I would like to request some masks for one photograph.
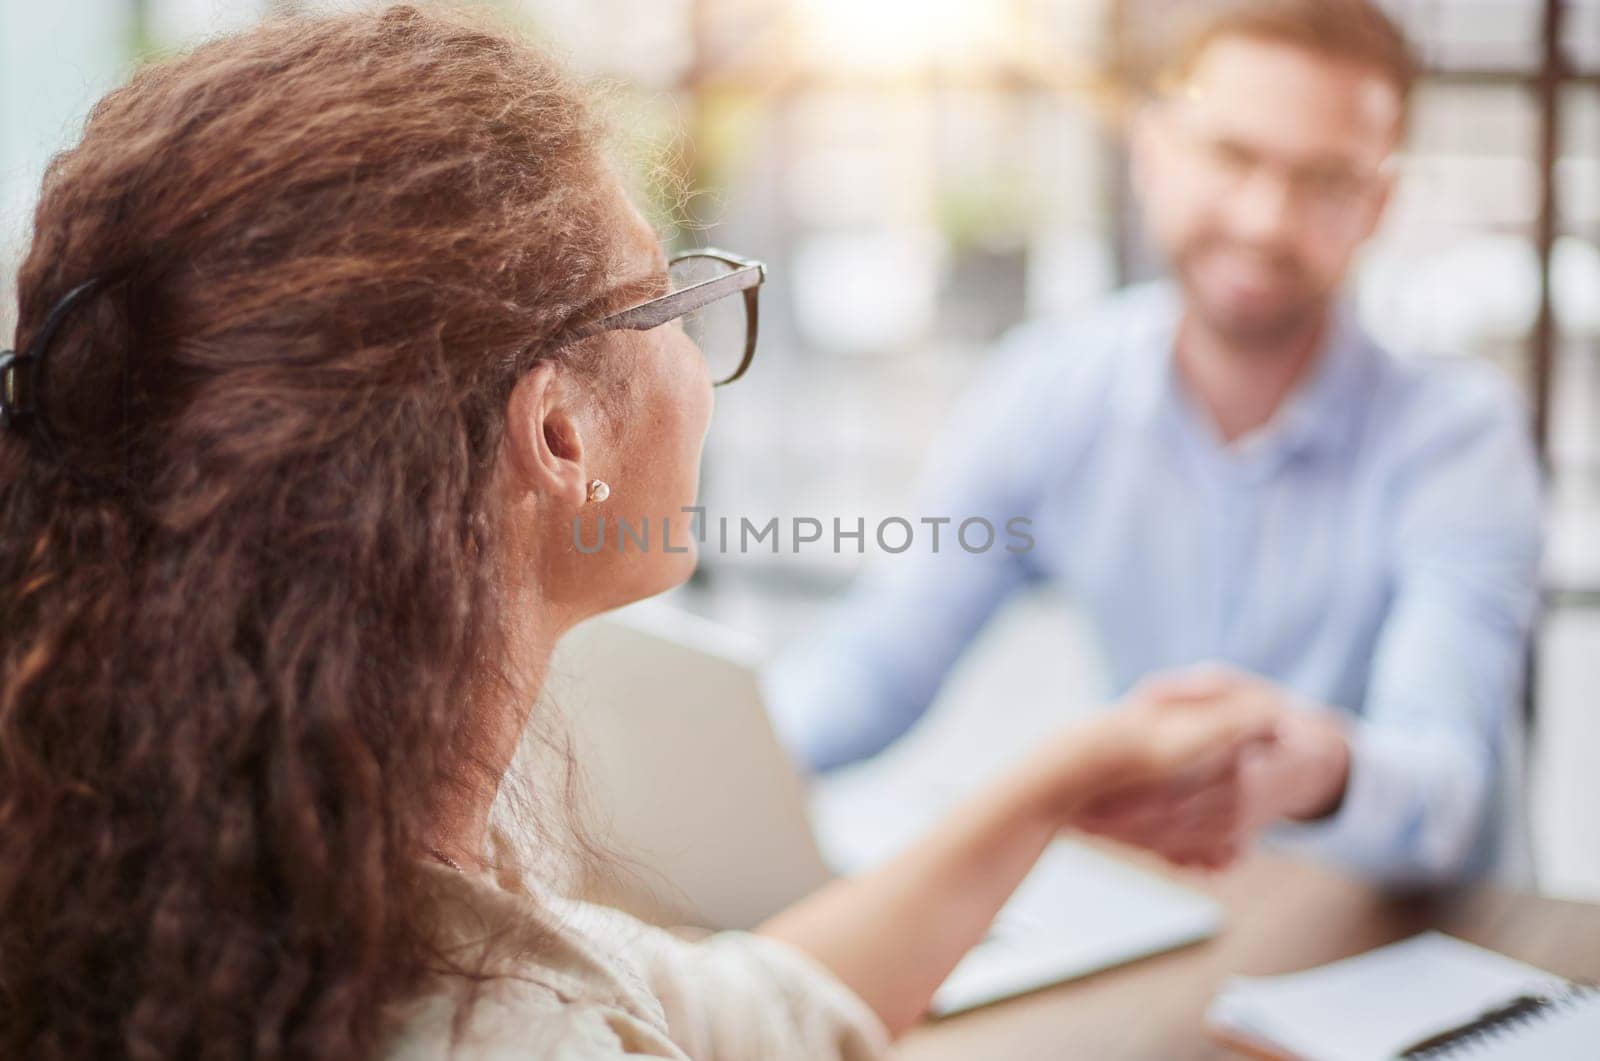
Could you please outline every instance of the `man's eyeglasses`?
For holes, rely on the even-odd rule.
[[[720,386],[735,381],[746,372],[753,358],[758,334],[758,293],[766,275],[766,265],[712,247],[678,254],[669,260],[668,273],[672,289],[666,294],[619,311],[581,327],[568,341],[574,341],[611,330],[649,330],[682,318],[685,329],[705,355],[714,385]]]
[[[1292,200],[1321,225],[1336,225],[1350,217],[1354,209],[1371,195],[1384,174],[1394,169],[1392,156],[1373,167],[1361,168],[1340,162],[1301,163],[1272,157],[1257,147],[1208,131],[1198,119],[1177,110],[1169,110],[1171,123],[1196,165],[1191,170],[1196,180],[1204,180],[1216,195],[1231,194],[1253,175],[1263,171],[1275,172],[1285,184]]]

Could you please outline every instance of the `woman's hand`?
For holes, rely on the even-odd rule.
[[[1142,683],[1130,697],[1159,712],[1176,713],[1216,707],[1236,715],[1247,711],[1274,715],[1274,738],[1270,745],[1244,748],[1235,762],[1208,774],[1110,791],[1091,801],[1075,818],[1077,828],[1150,849],[1176,864],[1221,868],[1249,850],[1262,830],[1282,819],[1310,819],[1333,812],[1341,799],[1348,775],[1350,755],[1347,733],[1337,715],[1300,700],[1284,688],[1253,674],[1213,664],[1157,676]]]
[[[963,955],[982,938],[993,918],[1057,832],[1068,825],[1094,798],[1157,784],[1204,778],[1208,772],[1230,767],[1244,748],[1270,740],[1273,716],[1246,699],[1225,706],[1149,703],[1134,700],[1123,707],[1057,732],[1009,772],[965,800],[919,842],[876,869],[856,877],[840,878],[762,925],[757,931],[794,945],[827,966],[874,1009],[894,1036],[921,1020],[932,994]]]
[[[1129,792],[1147,791],[1155,786],[1178,792],[1203,789],[1207,783],[1235,769],[1244,751],[1273,742],[1279,717],[1276,706],[1263,698],[1236,698],[1224,701],[1176,704],[1164,699],[1143,696],[1137,688],[1120,707],[1071,725],[1053,735],[1017,768],[1014,782],[1029,794],[1039,810],[1062,826],[1072,825],[1085,810]]]

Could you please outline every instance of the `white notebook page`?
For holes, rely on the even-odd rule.
[[[1298,973],[1266,978],[1234,977],[1224,984],[1206,1019],[1220,1029],[1263,1041],[1311,1061],[1376,1061],[1392,1057],[1418,1041],[1466,1023],[1522,995],[1555,992],[1565,987],[1565,981],[1544,971],[1446,935],[1430,932],[1345,960]]]

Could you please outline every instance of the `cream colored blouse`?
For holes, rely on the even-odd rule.
[[[452,1041],[452,1025],[474,985],[465,977],[451,977],[435,992],[405,1006],[387,1057],[394,1061],[433,1059],[586,1061],[627,1057],[828,1061],[878,1058],[887,1051],[889,1038],[880,1020],[861,999],[812,958],[781,942],[743,932],[721,932],[693,942],[610,909],[533,890],[522,892],[503,886],[488,875],[470,875],[427,862],[422,870],[436,890],[438,939],[459,957],[485,961],[493,976],[480,983],[459,1034]]]

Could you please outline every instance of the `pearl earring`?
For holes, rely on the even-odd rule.
[[[590,480],[588,485],[587,500],[593,503],[603,502],[610,496],[610,489],[607,483],[598,479]]]

